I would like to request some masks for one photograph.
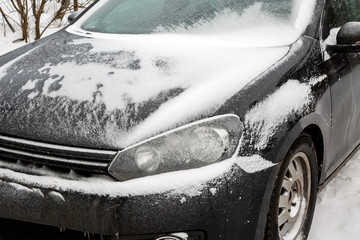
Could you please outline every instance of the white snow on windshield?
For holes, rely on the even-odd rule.
[[[218,13],[212,21],[201,20],[189,28],[183,25],[172,28],[163,28],[159,27],[156,32],[159,33],[177,33],[198,35],[202,35],[208,38],[215,38],[230,45],[236,45],[243,47],[263,47],[288,45],[296,41],[303,32],[310,19],[314,4],[314,0],[305,0],[298,3],[293,7],[300,8],[302,14],[296,14],[290,19],[284,19],[279,17],[275,17],[274,14],[269,12],[264,9],[264,3],[257,2],[248,8],[240,15],[236,12],[228,9]]]
[[[316,1],[314,0],[293,0],[293,9],[289,16],[282,16],[281,7],[275,8],[271,5],[269,8],[268,4],[277,4],[273,2],[256,2],[247,8],[240,14],[234,10],[226,9],[218,12],[214,18],[209,20],[205,18],[198,21],[190,26],[184,24],[168,27],[157,26],[153,34],[108,34],[92,32],[92,36],[96,38],[128,39],[130,37],[135,39],[145,35],[147,37],[155,35],[166,38],[170,35],[183,36],[195,36],[201,38],[203,42],[207,42],[236,47],[269,47],[289,45],[297,40],[304,32],[312,17]],[[81,30],[80,26],[83,21],[78,21],[67,30],[73,33],[89,36],[89,32]]]

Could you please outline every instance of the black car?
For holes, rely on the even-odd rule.
[[[29,222],[27,233],[36,228],[36,234],[46,234],[39,227],[45,225],[56,227],[71,233],[88,233],[87,237],[131,240],[152,239],[198,240],[233,239],[306,239],[310,229],[317,194],[359,147],[360,134],[360,0],[338,0],[293,0],[177,0],[108,0],[96,2],[86,10],[70,17],[71,25],[58,32],[0,57],[0,211],[2,239],[26,239],[17,226]]]

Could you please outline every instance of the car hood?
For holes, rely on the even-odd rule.
[[[149,41],[137,37],[115,40],[94,38],[75,35],[64,31],[55,34],[3,65],[0,70],[0,134],[59,144],[96,148],[121,149],[154,135],[189,122],[213,115],[222,104],[285,55],[289,51],[289,46],[268,48],[240,48],[194,44],[189,41]]]

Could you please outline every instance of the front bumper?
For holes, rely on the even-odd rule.
[[[36,176],[18,172],[0,167],[0,217],[72,229],[84,232],[108,235],[124,236],[171,233],[193,231],[204,232],[207,240],[218,239],[262,239],[267,210],[277,171],[277,166],[270,167],[260,171],[252,173],[246,172],[236,164],[230,162],[230,164],[221,163],[208,168],[196,169],[172,173],[124,182],[115,182],[109,179],[96,177],[85,179],[66,180],[56,176]],[[217,169],[219,170],[217,176],[211,179],[204,177],[208,172],[211,177]]]

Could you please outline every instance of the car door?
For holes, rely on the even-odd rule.
[[[333,54],[325,52],[325,63],[330,86],[332,106],[332,128],[330,144],[330,150],[326,160],[325,172],[331,173],[334,170],[344,161],[359,143],[360,135],[360,64],[359,53],[353,52],[338,52]],[[347,22],[354,21],[360,21],[360,0],[331,0],[326,1],[325,12],[323,22],[323,26],[322,37],[324,41],[324,45],[336,45],[336,35],[341,26]]]

